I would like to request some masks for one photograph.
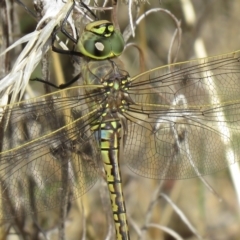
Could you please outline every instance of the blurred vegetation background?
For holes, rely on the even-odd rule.
[[[171,205],[162,197],[155,197],[157,191],[167,195],[182,211],[197,231],[204,239],[215,240],[238,240],[240,235],[239,207],[228,169],[205,177],[212,187],[222,199],[222,203],[198,178],[175,181],[158,181],[139,177],[126,168],[122,163],[123,188],[129,220],[131,239],[156,240],[171,240],[175,238],[161,230],[153,227],[146,228],[146,233],[141,232],[142,238],[138,237],[136,229],[140,230],[145,224],[154,223],[167,227],[178,233],[184,239],[190,240],[199,239],[173,209]],[[186,20],[192,12],[184,11],[185,0],[151,0],[141,4],[141,14],[153,8],[161,8],[170,11],[181,23],[182,32],[180,49],[177,55],[177,61],[186,61],[197,58],[195,48],[197,39],[201,38],[204,43],[208,56],[226,53],[239,49],[240,36],[239,25],[239,17],[240,1],[236,0],[229,1],[221,0],[190,0],[195,14],[195,21]],[[66,223],[66,239],[82,239],[83,229],[85,229],[87,239],[101,240],[106,238],[111,212],[108,208],[108,194],[104,185],[100,181],[81,198],[72,203]],[[155,12],[146,17],[136,29],[136,36],[129,39],[128,43],[137,43],[144,52],[144,61],[146,70],[169,63],[169,50],[172,37],[176,28],[173,19],[164,12]],[[14,35],[10,38],[13,42],[28,33],[34,31],[37,21],[25,11],[25,9],[14,2]],[[74,70],[71,57],[54,53],[51,57],[51,74],[54,82],[57,77],[56,73],[62,70],[65,81],[72,79]],[[57,211],[51,210],[40,217],[39,224],[44,232],[51,233],[50,239],[58,239],[56,228],[58,221]],[[139,64],[139,55],[136,49],[130,47],[120,56],[131,76],[141,72]],[[128,6],[125,2],[119,2],[118,18],[122,32],[129,23]],[[25,239],[21,233],[16,234],[16,228],[12,227],[7,236],[2,236],[2,239]],[[29,216],[22,225],[24,232],[31,232],[34,224]],[[34,94],[39,95],[45,94],[41,83],[31,83]],[[110,18],[110,13],[106,11],[97,14],[100,19]],[[33,72],[33,77],[41,77],[41,65]],[[24,4],[34,11],[32,1],[23,0]],[[10,58],[10,69],[17,55],[12,54]],[[172,60],[176,55],[176,43],[172,50]],[[55,61],[61,61],[61,70],[55,65]],[[155,199],[153,209],[151,206],[153,199]]]

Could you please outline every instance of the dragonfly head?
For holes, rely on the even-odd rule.
[[[106,20],[100,20],[87,24],[77,44],[79,51],[84,55],[97,60],[102,60],[118,56],[121,54],[124,48],[124,41],[121,32],[115,29],[112,23]]]

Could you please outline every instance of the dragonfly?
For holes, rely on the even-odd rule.
[[[0,155],[1,199],[3,203],[0,218],[7,219],[21,215],[21,210],[24,206],[25,211],[32,214],[54,208],[83,195],[92,187],[104,172],[110,195],[117,240],[130,240],[119,164],[124,161],[134,173],[147,178],[160,179],[182,179],[205,175],[222,169],[238,161],[240,122],[240,51],[208,58],[161,66],[131,77],[118,57],[124,49],[123,37],[110,21],[100,20],[87,24],[78,42],[78,50],[85,56],[81,64],[82,85],[68,88],[39,97],[8,105],[2,106],[4,113],[0,129],[3,134],[0,140],[1,151]],[[35,203],[29,197],[30,191]],[[35,182],[30,190],[30,182]]]

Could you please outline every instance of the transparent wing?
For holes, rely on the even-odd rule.
[[[239,51],[230,54],[181,63],[151,70],[133,78],[129,88],[129,93],[135,104],[130,105],[125,114],[129,121],[127,132],[127,139],[124,152],[126,160],[133,171],[143,176],[151,178],[164,179],[187,178],[207,174],[221,169],[239,160],[240,140],[240,58]]]
[[[2,200],[6,202],[4,211],[5,215],[0,218],[6,218],[15,217],[22,212],[23,207],[26,213],[45,210],[60,206],[62,197],[67,196],[71,199],[81,196],[95,183],[98,173],[98,168],[99,150],[90,129],[90,124],[98,118],[98,111],[89,112],[86,104],[90,101],[94,94],[86,96],[80,93],[81,88],[73,88],[31,100],[5,107],[4,116],[0,130],[4,134],[0,141],[1,150],[0,159],[0,173]],[[10,198],[12,206],[9,205]]]

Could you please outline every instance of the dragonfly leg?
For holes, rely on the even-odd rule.
[[[36,81],[41,82],[43,83],[51,86],[58,89],[64,89],[68,87],[79,79],[81,75],[81,73],[79,74],[77,74],[74,78],[67,82],[63,84],[61,84],[58,86],[52,83],[39,78],[30,79],[30,81]]]

